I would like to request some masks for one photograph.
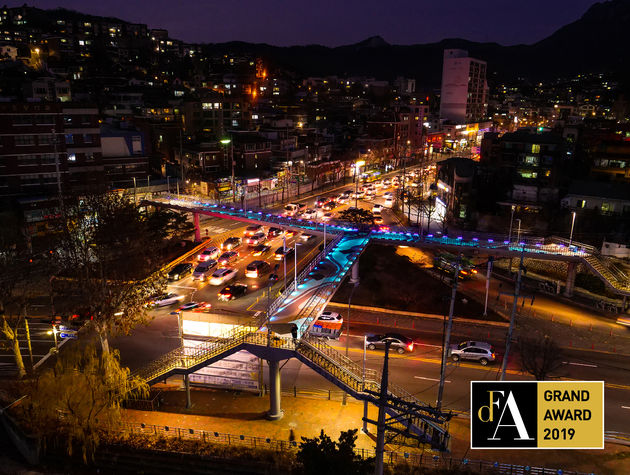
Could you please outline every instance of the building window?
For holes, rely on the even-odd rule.
[[[83,143],[86,144],[91,144],[92,142],[92,135],[90,134],[83,134]]]
[[[54,140],[54,136],[52,135],[40,135],[38,138],[38,144],[41,146],[51,145],[52,144]]]
[[[603,202],[601,206],[601,209],[602,213],[608,213],[612,211],[612,207],[610,203],[604,202]]]
[[[28,146],[35,145],[35,136],[33,135],[16,135],[15,138],[15,145],[18,146]]]
[[[525,164],[532,165],[538,165],[539,161],[538,157],[529,155],[525,157],[524,162]]]
[[[66,134],[65,137],[65,143],[68,144],[74,144],[74,141],[73,134]]]
[[[74,153],[69,153],[68,156],[68,162],[76,162],[76,154]]]
[[[585,208],[587,204],[587,201],[585,200],[577,200],[576,205],[576,207],[581,208]]]

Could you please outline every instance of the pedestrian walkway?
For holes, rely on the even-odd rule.
[[[323,431],[333,439],[337,439],[341,431],[355,428],[360,429],[362,425],[363,403],[349,400],[345,406],[339,401],[331,401],[321,398],[287,397],[283,399],[284,418],[276,421],[268,421],[264,419],[268,404],[267,398],[261,398],[254,394],[207,390],[195,390],[192,394],[193,407],[185,410],[185,393],[181,391],[167,391],[162,393],[163,401],[160,411],[125,410],[124,419],[129,422],[159,425],[175,428],[199,430],[289,441],[294,438],[299,444],[301,437],[316,437]],[[513,451],[469,450],[470,437],[468,417],[455,417],[450,421],[451,445],[451,455],[455,457],[534,466],[544,466],[553,469],[573,470],[589,473],[630,473],[630,448],[607,442],[604,450],[559,450],[549,451],[541,450]],[[358,433],[357,447],[370,450],[374,448],[375,426],[368,426],[369,434]],[[404,452],[420,452],[424,449],[389,444],[385,450]],[[368,417],[376,419],[377,407],[368,405]],[[435,454],[427,449],[426,454]]]

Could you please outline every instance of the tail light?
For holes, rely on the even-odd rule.
[[[491,354],[492,358],[495,358],[495,353],[493,353]]]
[[[475,269],[473,269],[472,272],[473,274],[477,274],[479,272]]]
[[[413,342],[412,342],[407,345],[407,349],[410,351],[412,351],[414,346]]]

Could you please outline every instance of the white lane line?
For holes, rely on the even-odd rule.
[[[195,290],[199,290],[195,287],[183,286],[170,284],[167,286],[171,287],[184,289]]]
[[[568,362],[564,361],[563,364],[566,364],[579,366],[590,367],[594,367],[594,368],[598,367],[597,365],[582,363],[572,362]]]
[[[414,376],[414,378],[424,380],[438,382],[440,381],[440,379],[430,378],[418,376]],[[451,381],[449,380],[445,380],[445,383],[451,383]]]
[[[622,409],[629,409],[630,411],[630,407],[628,406],[621,406]]]

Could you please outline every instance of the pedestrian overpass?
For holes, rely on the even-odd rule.
[[[501,257],[516,258],[521,257],[568,262],[567,291],[572,292],[577,264],[583,262],[610,286],[623,295],[630,294],[630,288],[618,269],[613,268],[592,248],[581,244],[571,245],[558,238],[540,239],[527,238],[519,242],[510,242],[498,236],[463,235],[454,237],[428,235],[421,236],[413,230],[402,228],[376,230],[347,223],[326,225],[330,238],[323,250],[311,261],[270,306],[268,323],[266,315],[261,315],[244,325],[238,326],[218,338],[209,339],[193,347],[181,346],[133,374],[153,383],[175,374],[187,375],[243,349],[267,361],[269,368],[270,402],[269,419],[282,417],[280,406],[280,361],[296,358],[344,391],[357,399],[377,404],[379,398],[381,375],[373,370],[364,369],[319,339],[311,337],[308,330],[327,305],[345,277],[352,269],[353,277],[358,277],[358,258],[369,242],[447,249],[457,253],[480,253]],[[388,392],[397,402],[386,406],[392,424],[404,428],[422,441],[439,450],[448,450],[448,415],[415,398],[399,387],[389,384]],[[322,225],[312,221],[282,216],[263,210],[247,210],[192,200],[164,199],[143,200],[144,205],[164,207],[183,212],[193,213],[196,240],[202,240],[199,219],[200,214],[252,223],[318,231],[322,231]],[[271,328],[283,324],[297,325],[297,339],[287,336],[272,336]]]

